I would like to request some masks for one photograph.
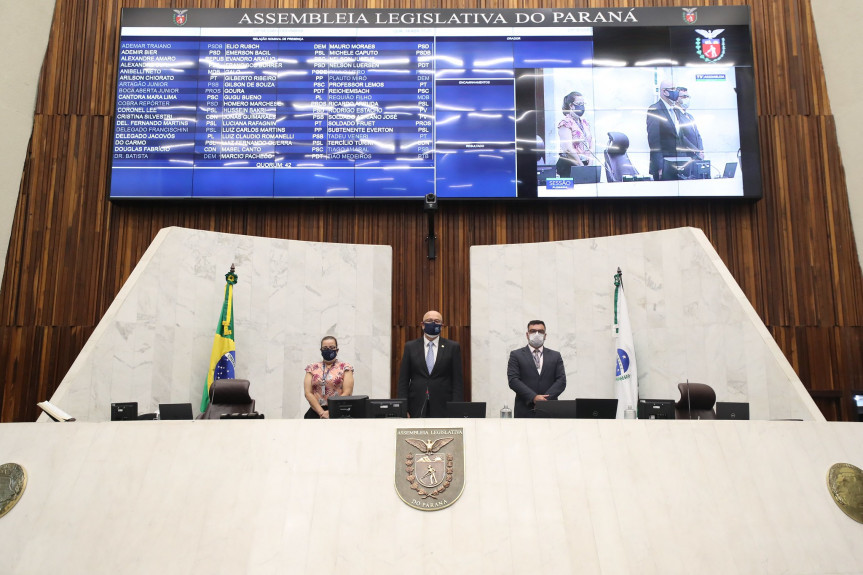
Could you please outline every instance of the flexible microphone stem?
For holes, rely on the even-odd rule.
[[[425,400],[421,409],[420,417],[421,419],[424,415],[426,408],[426,407],[429,403],[430,399],[429,395],[428,386],[425,391],[425,396],[426,394]]]

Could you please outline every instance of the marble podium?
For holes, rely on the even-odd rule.
[[[112,402],[138,401],[140,412],[154,412],[160,403],[192,403],[197,413],[208,368],[212,343],[224,296],[225,276],[233,262],[240,280],[234,290],[234,303],[237,377],[251,380],[250,394],[257,401],[257,410],[272,418],[298,418],[309,408],[302,391],[305,364],[320,360],[320,338],[333,334],[339,339],[339,357],[355,365],[355,393],[384,398],[390,397],[391,309],[392,249],[388,246],[356,245],[293,241],[227,234],[172,227],[160,231],[103,317],[50,401],[80,421],[108,421]]]
[[[548,327],[547,347],[562,352],[567,376],[567,387],[561,399],[614,397],[613,275],[621,267],[633,331],[641,398],[679,400],[678,383],[688,381],[711,384],[720,402],[749,402],[751,419],[783,419],[824,420],[822,415],[776,343],[702,231],[692,227],[671,230],[571,241],[471,247],[471,318],[472,398],[487,402],[489,416],[496,416],[503,404],[513,405],[514,395],[508,386],[506,370],[510,350],[527,345],[525,335],[528,320],[543,319]]]
[[[465,488],[458,502],[440,511],[418,511],[401,502],[394,487],[394,472],[405,467],[395,460],[396,428],[418,427],[407,420],[266,420],[253,421],[22,423],[0,425],[0,462],[18,462],[28,471],[28,486],[17,506],[0,519],[0,573],[133,574],[249,573],[257,575],[295,573],[322,574],[595,574],[682,575],[858,573],[863,562],[862,526],[845,515],[831,500],[826,479],[829,466],[842,460],[863,466],[863,426],[854,423],[745,421],[436,420],[418,425],[464,428]]]

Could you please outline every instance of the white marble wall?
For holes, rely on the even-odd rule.
[[[830,465],[841,461],[863,466],[863,426],[851,423],[803,422],[614,421],[435,420],[434,425],[464,427],[466,485],[459,501],[443,511],[417,511],[402,503],[394,489],[396,427],[410,427],[405,420],[343,421],[272,420],[239,422],[26,423],[0,425],[0,463],[17,462],[27,469],[30,479],[21,501],[0,522],[0,573],[129,574],[251,573],[258,574],[527,574],[770,574],[860,573],[863,562],[863,527],[846,516],[832,501],[825,481]]]
[[[567,376],[567,388],[561,399],[584,397],[614,397],[613,277],[618,267],[622,269],[635,345],[641,398],[679,400],[677,383],[688,381],[707,383],[715,389],[718,401],[749,402],[751,419],[824,419],[770,334],[701,230],[689,227],[663,231],[582,240],[510,245],[471,247],[471,335],[473,400],[487,402],[489,416],[496,416],[505,403],[512,407],[514,395],[508,386],[506,370],[510,351],[526,344],[525,332],[528,320],[541,319],[547,323],[547,347],[562,352]]]
[[[390,397],[391,309],[392,247],[290,241],[167,227],[159,232],[50,400],[81,421],[108,421],[111,402],[138,401],[140,413],[155,411],[159,403],[190,402],[199,407],[215,332],[224,296],[225,276],[233,262],[240,280],[234,290],[235,335],[237,364],[236,377],[251,380],[250,394],[257,401],[257,409],[269,418],[297,418],[309,407],[301,392],[305,365],[320,360],[320,338],[329,334],[338,337],[341,358],[355,365],[355,393],[378,397]]]

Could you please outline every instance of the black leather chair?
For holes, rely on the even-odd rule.
[[[714,405],[716,401],[716,393],[709,385],[701,383],[679,383],[678,388],[681,394],[681,398],[675,405],[676,419],[711,420],[715,420],[716,416],[714,410]]]
[[[618,132],[608,132],[609,140],[604,153],[606,177],[607,182],[618,182],[623,181],[623,176],[635,176],[639,174],[638,170],[633,166],[628,156],[627,152],[629,145],[629,140],[626,134]]]
[[[250,397],[249,393],[250,381],[240,379],[222,379],[214,381],[210,389],[210,402],[205,412],[199,415],[197,419],[220,419],[221,415],[226,414],[244,413],[246,414],[255,412],[255,400]]]

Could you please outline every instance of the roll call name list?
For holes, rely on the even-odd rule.
[[[153,165],[180,167],[238,167],[289,168],[307,160],[335,166],[373,160],[378,166],[408,160],[414,165],[432,165],[433,102],[432,39],[386,37],[354,40],[319,38],[243,39],[169,38],[162,40],[126,38],[121,41],[114,147],[114,166],[134,166],[142,159]]]

